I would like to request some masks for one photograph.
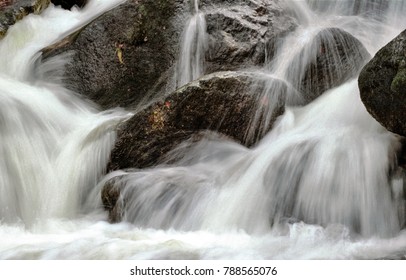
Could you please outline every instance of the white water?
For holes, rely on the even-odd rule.
[[[89,19],[91,12],[108,9],[97,5],[114,5],[121,1],[93,1],[94,7],[81,12],[50,9],[40,16],[30,16],[10,29],[6,38],[0,42],[0,58],[9,60],[1,63],[0,86],[1,171],[0,188],[0,258],[7,259],[301,259],[372,259],[395,255],[404,255],[406,251],[406,231],[400,229],[404,220],[402,178],[388,179],[387,174],[393,162],[397,139],[385,130],[368,115],[360,100],[355,80],[328,92],[314,102],[302,108],[288,108],[276,127],[256,148],[248,149],[234,143],[212,140],[207,140],[187,149],[179,148],[176,153],[184,153],[184,158],[175,165],[132,173],[118,172],[107,176],[104,181],[115,177],[124,194],[134,198],[126,206],[125,219],[131,223],[110,224],[106,222],[106,213],[99,209],[101,183],[93,189],[102,174],[114,137],[113,127],[128,115],[121,111],[99,112],[56,83],[56,78],[44,80],[44,71],[55,72],[63,61],[34,66],[37,51],[58,39],[64,32]],[[387,41],[405,27],[379,22]],[[361,26],[375,26],[375,20],[352,16],[343,20],[361,22]],[[379,49],[376,45],[384,40],[361,40],[369,50]],[[315,18],[302,9],[308,19]],[[330,22],[337,20],[330,14]]]
[[[62,57],[38,65],[38,52],[43,48],[62,38],[66,32],[74,30],[123,1],[93,1],[82,12],[76,11],[69,12],[59,9],[48,8],[41,16],[30,15],[23,21],[10,28],[7,35],[0,43],[0,96],[1,108],[0,115],[1,141],[0,218],[3,223],[21,223],[29,227],[51,218],[72,218],[78,215],[83,198],[92,186],[96,184],[105,169],[111,147],[114,143],[116,124],[131,115],[120,110],[100,112],[58,84],[58,72],[64,62]]]
[[[186,24],[183,32],[179,57],[179,62],[177,74],[177,87],[181,87],[189,82],[198,78],[204,73],[204,57],[208,42],[207,41],[206,26],[205,15],[199,9],[199,0],[189,0],[193,2],[193,10],[192,15]]]

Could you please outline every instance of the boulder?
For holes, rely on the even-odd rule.
[[[175,60],[181,29],[177,27],[177,16],[182,14],[184,4],[182,0],[146,0],[142,1],[128,1],[103,15],[79,31],[75,35],[64,39],[65,43],[58,43],[45,49],[43,53],[43,59],[62,53],[71,53],[71,62],[66,65],[65,74],[65,81],[68,88],[81,94],[100,105],[105,109],[119,106],[128,108],[137,103],[150,93],[154,94],[169,79],[169,71],[173,65]]]
[[[358,81],[361,98],[366,108],[371,115],[388,130],[402,136],[406,136],[406,29],[385,46],[379,50],[372,60],[365,65],[360,74]]]
[[[44,50],[43,58],[66,52],[72,52],[71,62],[66,66],[65,79],[68,88],[82,94],[105,109],[119,106],[129,108],[135,107],[154,96],[161,95],[172,91],[176,88],[175,73],[181,44],[180,39],[188,17],[193,9],[189,3],[181,0],[147,0],[143,1],[129,1],[102,16],[77,33]],[[284,13],[279,1],[261,0],[243,0],[237,1],[218,0],[214,1],[200,1],[200,8],[206,16],[209,47],[206,52],[205,73],[211,73],[220,70],[232,70],[263,65],[266,53],[271,56],[274,42],[297,25],[295,21]]]
[[[216,71],[233,70],[255,67],[261,67],[266,60],[266,56],[273,57],[276,41],[294,29],[297,25],[296,20],[286,13],[280,1],[258,0],[234,1],[218,0],[211,3],[212,7],[202,5],[206,15],[207,28],[209,47],[206,56],[205,68],[205,73],[211,73]]]
[[[150,105],[139,111],[129,120],[119,127],[116,144],[113,149],[107,171],[139,169],[170,163],[182,159],[183,152],[194,147],[195,143],[203,139],[225,139],[239,142],[248,146],[254,144],[257,139],[247,138],[247,132],[252,129],[254,115],[266,111],[263,106],[272,106],[268,102],[264,103],[263,99],[256,96],[262,91],[271,78],[255,72],[237,72],[228,71],[212,73],[192,82],[165,97],[154,101]],[[102,189],[101,196],[104,207],[109,213],[109,219],[112,223],[121,221],[124,209],[128,203],[136,198],[132,188],[127,189],[124,183],[127,175],[123,174],[106,181]],[[282,93],[280,100],[274,100],[272,113],[269,117],[266,129],[255,125],[254,130],[256,134],[265,133],[270,129],[276,118],[284,112],[284,101]],[[279,85],[278,89],[284,92],[288,89],[282,81],[277,80],[273,82]]]
[[[329,28],[317,32],[314,37],[293,60],[292,66],[288,70],[288,80],[293,82],[298,90],[302,93],[306,103],[310,102],[327,90],[340,85],[348,80],[356,77],[371,56],[360,41],[347,32],[337,28]]]
[[[246,145],[252,145],[252,141],[247,143],[246,135],[251,125],[251,121],[257,110],[257,99],[252,89],[261,89],[261,79],[258,83],[258,73],[240,72],[217,72],[203,77],[186,85],[164,98],[157,100],[137,113],[119,129],[116,143],[111,155],[111,159],[108,167],[108,171],[131,168],[143,168],[159,164],[168,152],[187,139],[204,130],[216,131]],[[276,108],[272,111],[266,132],[270,129],[274,120],[284,112],[283,99],[272,105]]]

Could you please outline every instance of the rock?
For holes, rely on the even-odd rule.
[[[154,102],[147,107],[141,110],[119,128],[116,143],[113,149],[108,167],[108,172],[120,169],[125,170],[147,168],[161,164],[165,164],[182,159],[182,152],[187,151],[197,142],[203,139],[226,139],[249,145],[254,144],[256,139],[251,138],[247,139],[247,131],[251,129],[253,116],[258,112],[258,106],[271,106],[257,99],[257,91],[262,89],[270,78],[254,72],[234,72],[228,71],[212,73],[188,84],[169,95]],[[109,221],[118,223],[123,217],[123,209],[136,200],[136,186],[127,187],[126,182],[129,176],[125,174],[106,181],[102,191],[102,199],[104,207],[109,213]],[[282,98],[276,104],[264,133],[268,131],[277,117],[284,112],[284,99]],[[281,81],[276,80],[281,91],[286,91],[286,85]]]
[[[357,76],[366,62],[370,59],[370,55],[361,42],[350,34],[338,28],[330,28],[319,31],[313,40],[293,59],[297,61],[291,65],[299,65],[298,69],[291,67],[288,71],[288,80],[293,81],[297,81],[296,87],[303,95],[306,103],[310,102],[327,90],[340,85],[346,81]]]
[[[174,63],[181,30],[177,27],[176,16],[182,14],[183,0],[145,0],[143,1],[128,1],[103,15],[87,26],[76,35],[64,40],[64,44],[57,44],[45,50],[43,54],[43,59],[65,52],[72,52],[71,63],[67,63],[65,75],[66,86],[92,100],[106,109],[119,106],[126,107],[136,104],[151,92],[155,94],[168,80],[169,71]]]
[[[87,0],[51,0],[52,3],[56,6],[60,6],[64,9],[71,9],[72,7],[76,5],[78,7],[83,7],[87,2]]]
[[[66,38],[59,43],[44,50],[44,59],[65,52],[72,52],[72,62],[67,65],[65,74],[67,87],[84,95],[106,109],[118,106],[131,108],[153,96],[173,91],[176,84],[174,74],[179,53],[181,34],[192,9],[190,3],[180,0],[147,0],[145,1],[129,1],[104,15],[73,36]],[[285,16],[279,4],[282,1],[256,0],[226,1],[218,0],[214,1],[201,1],[200,7],[206,14],[208,25],[208,38],[210,47],[206,54],[206,74],[221,70],[229,70],[257,66],[261,66],[265,59],[266,47],[269,55],[275,40],[296,26],[292,18]]]
[[[390,131],[406,137],[406,43],[406,30],[397,35],[398,36],[377,52],[373,59],[362,69],[358,81],[362,101],[370,114],[381,124]]]
[[[34,13],[38,14],[42,12],[49,4],[49,0],[35,0],[37,1],[29,0],[7,0],[0,2],[0,39],[4,37],[9,27],[15,24],[16,22],[29,14]]]
[[[118,203],[118,202],[120,195],[120,189],[116,184],[116,180],[114,179],[110,179],[112,180],[107,181],[103,187],[101,195],[102,203],[104,207],[104,208],[109,214],[109,221],[114,223],[116,222],[120,222],[122,218],[122,203]]]
[[[224,1],[215,1],[212,3],[213,7],[205,9],[209,44],[209,48],[206,57],[206,73],[211,73],[216,71],[233,70],[262,66],[266,59],[266,52],[269,57],[273,57],[275,50],[275,42],[297,26],[297,22],[284,11],[280,1],[258,0],[234,1]]]
[[[259,73],[235,72],[218,72],[203,77],[184,86],[166,97],[156,101],[136,114],[119,129],[116,144],[112,152],[108,170],[111,171],[119,169],[136,168],[143,168],[159,164],[167,153],[183,141],[204,130],[214,130],[248,146],[254,142],[247,143],[245,138],[255,111],[257,99],[252,91],[258,79]],[[283,113],[283,100],[276,105],[268,129],[276,118]]]

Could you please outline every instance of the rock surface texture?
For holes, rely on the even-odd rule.
[[[406,137],[406,30],[401,33],[384,47],[378,51],[374,58],[364,67],[359,77],[358,82],[360,90],[361,98],[368,112],[381,124],[390,131]]]
[[[180,48],[180,39],[186,22],[193,8],[188,1],[176,0],[147,0],[143,1],[128,1],[99,18],[73,36],[66,39],[64,44],[57,44],[45,50],[43,57],[45,58],[62,53],[72,53],[71,61],[66,68],[65,79],[67,87],[85,96],[105,108],[119,107],[132,108],[153,96],[165,94],[176,89],[175,75]],[[200,1],[200,10],[204,13],[207,22],[208,48],[205,55],[205,75],[217,71],[243,69],[262,66],[265,60],[266,54],[272,55],[275,41],[296,27],[296,21],[291,17],[283,13],[282,1],[256,0],[246,0],[236,1]]]
[[[206,73],[227,70],[235,70],[252,67],[262,67],[267,58],[273,57],[275,50],[275,45],[276,41],[294,29],[297,25],[296,20],[283,11],[283,1],[252,0],[244,1],[214,1],[211,9],[209,5],[206,9],[207,33],[208,33],[209,47],[206,57]]]
[[[310,102],[327,90],[340,85],[351,78],[355,78],[361,70],[364,65],[371,57],[367,50],[360,41],[347,32],[337,28],[328,28],[318,32],[311,42],[293,59],[297,60],[291,65],[302,65],[303,68],[288,70],[289,80],[299,82],[296,86],[299,91],[303,94],[306,103]]]
[[[154,94],[169,78],[167,73],[172,66],[175,60],[177,48],[175,47],[181,31],[177,26],[175,16],[182,13],[183,1],[179,0],[146,0],[144,1],[128,1],[105,14],[88,25],[75,36],[68,38],[69,42],[60,48],[60,44],[45,50],[44,54],[45,58],[62,53],[72,53],[71,62],[66,65],[65,79],[67,87],[85,96],[105,108],[122,107],[130,107],[146,97],[150,91]]]
[[[122,125],[118,132],[118,139],[112,153],[109,171],[130,168],[143,168],[159,164],[167,152],[171,150],[184,141],[204,130],[214,130],[244,144],[245,134],[250,124],[251,117],[254,113],[256,102],[255,97],[251,91],[254,83],[257,79],[257,74],[241,72],[217,72],[190,83],[164,98],[157,100],[149,106],[135,114],[131,119]],[[283,103],[275,112],[274,118],[283,113]]]

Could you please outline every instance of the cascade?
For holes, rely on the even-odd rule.
[[[271,132],[253,149],[236,148],[234,143],[202,143],[195,149],[179,152],[185,159],[172,166],[108,176],[121,189],[124,211],[123,219],[143,227],[186,230],[209,230],[217,232],[240,230],[251,233],[263,233],[280,224],[290,220],[323,225],[340,224],[364,236],[392,236],[397,234],[404,223],[404,215],[397,210],[403,208],[402,195],[393,195],[396,191],[392,188],[399,178],[388,178],[398,144],[396,138],[382,128],[366,111],[360,99],[355,79],[360,68],[370,57],[360,41],[349,39],[353,30],[347,26],[342,30],[332,29],[335,19],[321,18],[323,13],[316,14],[318,9],[353,16],[352,2],[342,7],[340,1],[334,3],[334,8],[324,6],[325,1],[314,1],[307,5],[294,2],[289,6],[301,21],[301,26],[281,41],[274,60],[270,61],[266,68],[270,77],[264,91],[257,96],[259,101],[265,97],[272,103],[278,103],[282,99],[287,106],[285,114]],[[319,52],[329,52],[327,64],[345,70],[349,76],[341,78],[342,73],[323,68],[326,88],[331,88],[333,76],[338,76],[344,84],[331,90],[308,105],[300,108],[289,108],[314,100],[317,96],[306,96],[301,86],[306,74],[307,66],[315,61]],[[389,8],[377,5],[359,5],[354,13],[361,14],[357,20],[370,27],[370,20],[375,24],[376,18],[361,17],[371,11],[379,17]],[[272,105],[264,111],[258,110],[252,126],[257,126],[256,119],[266,123],[274,110]],[[337,42],[342,43],[343,49],[337,47]],[[308,91],[312,94],[316,89],[311,87]]]
[[[269,133],[265,128],[257,145],[249,148],[222,138],[207,137],[196,143],[183,143],[172,152],[167,164],[143,170],[123,170],[104,175],[118,124],[131,117],[131,113],[119,109],[100,111],[77,94],[67,90],[61,82],[60,72],[69,57],[62,55],[47,61],[40,61],[39,52],[125,0],[90,0],[82,10],[67,11],[51,6],[40,15],[30,15],[10,28],[0,47],[0,259],[160,259],[177,258],[216,259],[379,258],[406,251],[404,180],[394,173],[398,138],[386,130],[369,115],[360,100],[355,71],[332,88],[308,100],[301,87],[307,64],[315,57],[315,43],[320,39],[333,54],[331,63],[338,66],[341,62],[334,54],[334,28],[338,28],[358,39],[360,43],[372,55],[406,26],[402,19],[406,9],[405,1],[352,0],[340,1],[285,1],[287,11],[296,17],[299,27],[277,42],[276,56],[261,70],[269,77],[266,89],[258,94],[258,100],[268,99],[269,103],[284,102],[286,111],[277,121]],[[193,0],[192,15],[185,28],[182,40],[177,80],[180,86],[202,75],[207,39],[204,14],[199,10],[199,1]],[[100,202],[100,193],[105,183],[112,183],[120,189],[119,203],[122,208],[123,223],[110,224]],[[273,111],[272,106],[265,108],[259,107],[252,126],[267,126],[267,115]],[[360,46],[338,36],[348,44],[348,55],[361,52]],[[372,40],[370,34],[380,33]]]
[[[204,57],[207,47],[206,22],[204,13],[199,10],[199,0],[191,0],[193,3],[193,10],[191,18],[186,23],[182,37],[177,76],[177,87],[180,87],[191,81],[196,79],[202,75],[204,71]]]
[[[40,16],[32,16],[10,28],[7,35],[0,43],[0,52],[7,55],[0,55],[0,75],[1,109],[0,116],[1,139],[0,220],[4,222],[21,222],[28,226],[48,218],[58,217],[72,218],[79,212],[81,196],[86,193],[86,188],[95,184],[105,168],[115,137],[114,125],[127,116],[126,112],[116,111],[98,112],[91,106],[77,97],[57,83],[58,77],[54,76],[51,80],[49,73],[56,73],[64,62],[62,57],[44,64],[36,70],[38,52],[43,48],[63,37],[64,32],[72,30],[120,3],[120,1],[94,1],[82,13],[76,12],[66,19],[66,12],[59,9],[49,9]],[[40,76],[49,78],[42,80]]]

